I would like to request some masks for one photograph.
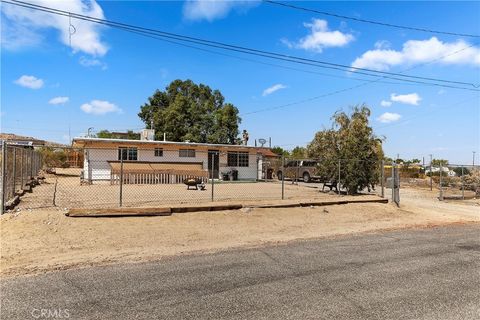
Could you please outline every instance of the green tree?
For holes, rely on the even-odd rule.
[[[290,153],[290,155],[292,158],[301,159],[306,157],[306,148],[304,147],[296,146]]]
[[[212,143],[233,144],[237,143],[240,119],[238,109],[232,104],[226,102],[220,91],[214,90],[203,84],[196,84],[190,80],[173,80],[164,91],[156,90],[152,96],[148,98],[148,102],[143,105],[138,115],[148,128],[153,128],[157,139],[162,138],[165,132],[168,140],[175,141],[189,141],[201,143]]]
[[[310,157],[319,158],[318,174],[325,179],[332,181],[338,181],[338,167],[340,163],[340,173],[341,185],[346,189],[348,194],[354,194],[377,183],[379,178],[379,165],[384,156],[382,148],[382,139],[374,135],[369,123],[370,110],[366,105],[355,106],[350,114],[343,112],[337,112],[332,116],[333,123],[331,129],[324,130],[317,132],[313,140],[307,147],[307,155]]]
[[[466,175],[470,175],[470,170],[468,168],[464,167],[463,168],[461,167],[457,167],[453,168],[453,170],[456,174],[458,176]]]
[[[448,160],[442,159],[433,159],[431,163],[433,165],[431,166],[437,167],[444,166],[448,166]]]
[[[276,154],[280,156],[289,156],[289,152],[286,150],[278,146],[274,146],[276,147],[271,148],[271,151]]]
[[[140,140],[140,134],[136,133],[131,130],[128,130],[125,135],[125,133],[111,132],[107,130],[100,130],[96,135],[97,138],[119,139]]]

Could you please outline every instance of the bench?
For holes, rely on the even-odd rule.
[[[335,189],[338,193],[337,182],[335,181],[325,181],[327,182],[323,182],[322,192],[323,190],[324,192],[325,187],[328,187],[330,192],[331,191],[333,190],[331,189]]]

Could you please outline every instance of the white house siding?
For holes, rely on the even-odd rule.
[[[164,148],[162,157],[154,157],[154,149],[138,149],[138,161],[159,162],[177,162],[181,163],[182,162],[190,163],[194,162],[198,163],[202,161],[204,169],[208,168],[208,153],[201,151],[196,151],[196,157],[179,157],[179,150],[166,150]],[[115,160],[119,160],[116,157]]]
[[[106,180],[110,180],[110,166],[108,161],[118,161],[118,148],[116,149],[86,149],[84,161],[84,179],[93,181]],[[202,162],[204,170],[208,168],[208,152],[196,150],[196,157],[179,157],[179,150],[167,150],[164,148],[162,157],[156,157],[154,154],[154,149],[145,149],[137,148],[137,157],[138,161],[155,162],[193,162],[197,163]],[[238,176],[239,180],[255,180],[257,177],[257,156],[254,152],[249,154],[249,167],[235,167],[227,166],[227,156],[226,152],[220,152],[219,172],[225,172],[234,169],[238,170]]]
[[[220,173],[223,172],[227,172],[233,169],[238,170],[238,180],[255,180],[257,177],[257,155],[252,153],[249,154],[249,167],[235,167],[227,166],[227,157],[226,153],[221,153],[220,158],[220,165],[219,169]]]
[[[85,151],[84,170],[85,179],[90,180],[110,180],[110,164],[106,161],[118,160],[118,151],[113,149],[89,149]]]

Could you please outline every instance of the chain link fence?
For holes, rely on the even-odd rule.
[[[23,146],[9,145],[3,142],[1,144],[1,159],[0,161],[1,175],[0,179],[1,183],[1,201],[0,205],[1,213],[3,213],[6,207],[12,206],[19,200],[19,196],[36,185],[37,181],[35,179],[38,175],[42,166],[42,157],[39,152],[35,150],[30,146]]]
[[[64,148],[44,147],[34,148],[3,144],[1,161],[3,209],[11,209],[15,199],[21,198],[18,209],[27,209],[55,207],[68,208],[147,207],[185,205],[193,205],[211,202],[249,201],[255,204],[260,201],[279,200],[326,200],[352,193],[390,198],[399,203],[399,178],[403,175],[398,167],[383,163],[352,159],[329,160],[323,159],[297,159],[278,156],[265,156],[252,147],[249,151],[228,151],[208,149],[182,148],[121,147],[113,148]],[[352,185],[358,184],[359,177],[372,183],[364,184],[357,190],[352,190]],[[330,168],[326,175],[322,167]]]
[[[400,183],[406,187],[430,190],[437,193],[439,200],[463,200],[474,199],[480,197],[480,166],[452,164],[436,165],[423,165],[417,164],[415,165],[398,165],[400,172]]]

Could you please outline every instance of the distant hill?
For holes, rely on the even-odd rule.
[[[33,137],[17,135],[12,133],[0,133],[0,140],[4,140],[8,142],[21,144],[24,145],[30,144],[34,146],[60,147],[66,147],[69,145],[44,140],[35,138]]]

